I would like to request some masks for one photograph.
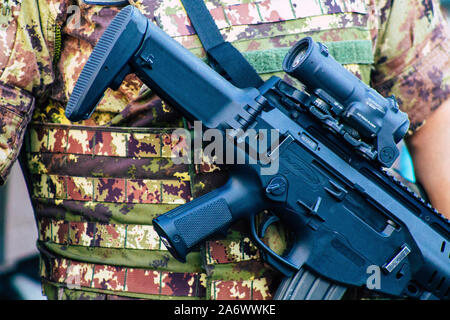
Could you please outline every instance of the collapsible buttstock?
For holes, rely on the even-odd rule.
[[[112,21],[101,37],[85,65],[81,73],[73,90],[66,108],[65,113],[66,117],[72,121],[78,121],[89,118],[108,87],[116,91],[126,75],[131,72],[129,64],[130,60],[141,45],[144,38],[148,23],[147,19],[137,9],[130,5],[120,11]]]

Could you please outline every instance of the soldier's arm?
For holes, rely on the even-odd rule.
[[[409,144],[413,159],[417,179],[421,182],[427,192],[431,202],[436,208],[450,219],[450,122],[450,99],[447,99],[439,108],[428,117],[426,124],[409,139]]]
[[[0,12],[0,184],[4,183],[12,165],[16,159],[22,144],[26,128],[31,119],[36,101],[45,97],[54,79],[53,70],[53,63],[57,49],[56,38],[60,21],[61,13],[65,12],[67,5],[65,0],[59,2],[44,0],[34,1],[3,1]]]
[[[375,58],[376,70],[373,75],[373,86],[386,95],[393,94],[397,97],[401,108],[408,113],[411,121],[411,128],[406,142],[412,154],[416,177],[423,186],[433,205],[446,216],[450,218],[450,195],[448,191],[450,186],[450,129],[448,125],[450,120],[450,33],[445,19],[440,10],[438,1],[400,0],[396,1],[384,0],[381,6],[379,21],[380,29]]]

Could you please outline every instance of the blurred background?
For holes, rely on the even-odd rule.
[[[0,186],[0,300],[44,300],[46,299],[41,292],[40,280],[38,275],[39,267],[39,259],[36,247],[37,231],[32,209],[24,179],[19,165],[16,163],[13,168],[7,183],[3,186]],[[397,164],[405,178],[414,181],[414,175],[409,156],[405,147],[402,145],[402,156],[400,160]],[[442,7],[450,22],[450,0],[441,0]]]
[[[38,274],[39,268],[39,259],[36,247],[37,233],[37,229],[25,182],[19,165],[17,162],[13,167],[10,175],[6,184],[0,188],[0,300],[31,300],[46,299],[41,293],[40,282]]]

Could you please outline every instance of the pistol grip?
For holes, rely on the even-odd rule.
[[[232,222],[233,218],[229,205],[222,195],[222,190],[218,189],[207,194],[184,205],[180,206],[165,214],[153,220],[153,226],[172,255],[180,261],[185,262],[185,257],[190,250],[192,248],[201,241],[225,228]]]
[[[215,234],[225,230],[233,222],[245,216],[252,216],[262,210],[265,202],[262,198],[262,189],[254,179],[249,179],[245,176],[232,176],[224,186],[213,191],[188,203],[178,207],[158,217],[153,220],[153,226],[172,255],[180,261],[185,262],[185,258],[188,252],[200,242]]]

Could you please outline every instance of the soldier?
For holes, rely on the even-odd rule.
[[[64,116],[65,106],[77,79],[94,46],[112,19],[127,1],[37,0],[5,0],[1,6],[0,59],[0,178],[5,179],[22,146],[21,160],[33,204],[39,232],[38,247],[41,253],[42,291],[51,299],[110,299],[123,298],[176,299],[270,299],[276,290],[280,274],[261,262],[258,250],[248,237],[244,223],[236,223],[225,238],[207,242],[200,251],[189,253],[186,265],[176,261],[166,250],[150,224],[153,218],[222,184],[227,171],[208,163],[198,166],[173,164],[172,154],[182,143],[183,138],[170,135],[174,128],[189,126],[186,121],[150,91],[133,75],[129,75],[117,91],[108,90],[91,118],[79,123],[71,123]],[[207,0],[206,4],[226,40],[232,43],[251,60],[255,56],[254,66],[264,79],[281,73],[281,54],[305,35],[328,44],[335,58],[365,82],[372,85],[384,95],[395,94],[403,110],[408,113],[412,123],[408,141],[412,151],[417,176],[427,191],[433,204],[444,213],[450,214],[450,187],[450,148],[445,148],[450,138],[449,73],[449,34],[436,1],[317,0],[313,1],[279,0],[250,1],[234,0]],[[131,4],[184,46],[200,57],[205,55],[179,0],[128,0]],[[272,229],[266,239],[276,251],[283,249],[282,232]]]

